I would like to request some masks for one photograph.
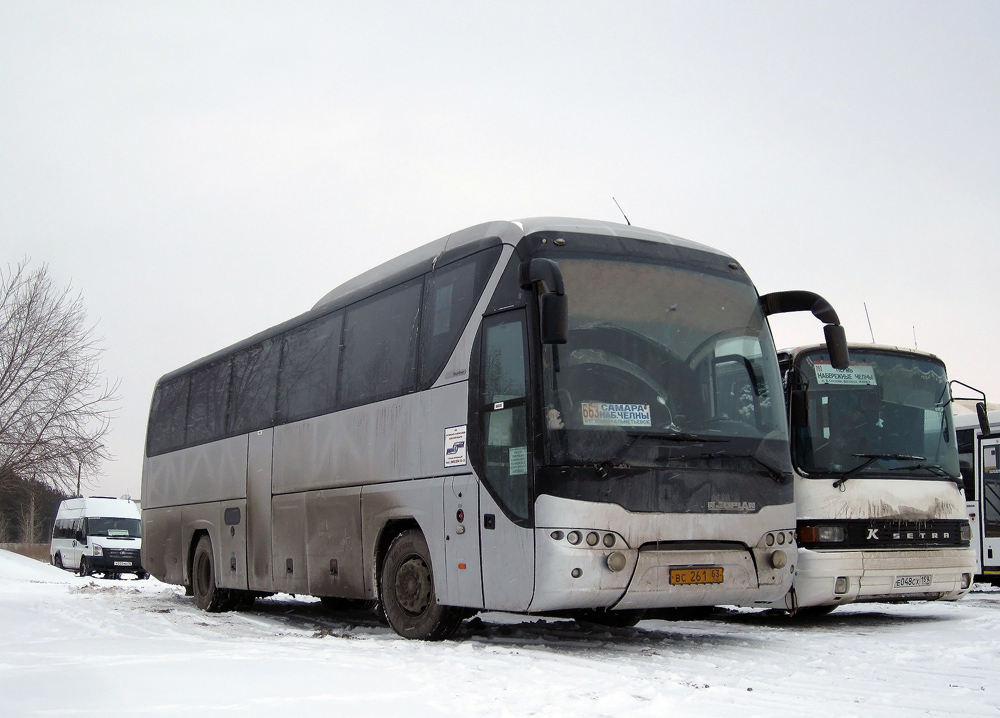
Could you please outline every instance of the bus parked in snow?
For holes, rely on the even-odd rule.
[[[967,513],[972,527],[972,542],[976,556],[975,573],[978,580],[1000,585],[1000,435],[989,427],[1000,427],[1000,409],[994,409],[987,412],[985,423],[978,413],[970,411],[956,412],[955,419],[960,468],[964,481]]]
[[[958,599],[970,590],[975,560],[960,471],[949,384],[944,364],[935,356],[919,351],[871,345],[850,345],[851,365],[845,370],[834,369],[824,346],[809,346],[778,353],[786,383],[797,508],[798,554],[794,585],[782,604],[789,610],[821,612],[855,601]]]
[[[141,538],[140,510],[132,500],[107,497],[82,497],[62,500],[57,512],[50,544],[50,562],[57,567],[75,570],[82,576],[98,573],[116,578],[123,573],[132,573],[143,580],[148,577],[140,562]]]
[[[819,296],[801,291],[759,295],[739,263],[721,252],[677,237],[629,226],[583,220],[533,219],[483,224],[446,236],[367,272],[328,293],[311,311],[161,377],[154,389],[143,468],[144,567],[162,581],[189,586],[199,607],[215,612],[276,592],[315,595],[333,607],[378,600],[392,628],[405,637],[437,639],[448,636],[465,617],[483,609],[571,615],[599,622],[633,624],[647,607],[766,604],[788,593],[795,559],[793,487],[779,370],[766,315],[808,309],[825,323],[826,338],[840,365],[847,365],[846,344],[835,311]]]

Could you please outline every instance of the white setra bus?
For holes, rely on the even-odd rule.
[[[795,561],[793,488],[777,358],[766,317],[770,313],[810,310],[825,323],[826,339],[841,366],[848,362],[843,331],[831,306],[808,291],[759,296],[740,264],[721,252],[677,237],[623,225],[567,218],[482,224],[439,239],[348,281],[322,298],[311,311],[161,377],[152,400],[143,470],[143,566],[162,581],[188,586],[202,609],[223,610],[275,592],[314,595],[335,608],[379,601],[392,628],[405,637],[436,639],[448,636],[466,615],[485,610],[571,615],[599,622],[634,623],[645,608],[767,603],[788,593]]]
[[[955,421],[961,472],[965,487],[966,507],[972,530],[972,543],[976,556],[975,571],[977,580],[1000,585],[1000,436],[992,427],[1000,426],[1000,409],[971,411],[962,405],[968,402],[958,402],[955,414]],[[984,396],[982,404],[987,407]]]
[[[841,371],[832,367],[825,346],[809,346],[779,353],[789,408],[797,511],[798,555],[793,587],[782,603],[789,611],[824,612],[850,602],[958,599],[970,590],[975,559],[970,538],[951,404],[951,392],[944,364],[935,356],[919,351],[872,345],[850,345],[851,366]]]

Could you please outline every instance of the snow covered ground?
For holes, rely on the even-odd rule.
[[[200,613],[181,589],[154,581],[85,579],[26,558],[0,550],[0,716],[210,715],[214,716],[574,716],[836,716],[1000,715],[1000,593],[984,587],[958,603],[847,606],[824,618],[800,622],[762,612],[721,610],[709,620],[674,622],[647,620],[632,629],[581,630],[574,622],[493,614],[463,625],[455,639],[438,644],[402,640],[371,614],[332,614],[314,601],[281,596],[259,601],[253,611],[218,614]]]

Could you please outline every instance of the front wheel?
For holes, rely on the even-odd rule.
[[[87,562],[85,556],[82,555],[79,568],[78,575],[82,577],[86,577],[90,575],[92,571],[90,566]]]
[[[229,609],[230,592],[226,589],[217,587],[214,570],[214,560],[211,541],[207,535],[203,535],[199,540],[194,553],[191,576],[193,593],[196,605],[203,610],[210,612],[221,612]]]
[[[461,623],[465,613],[460,608],[440,605],[437,601],[434,586],[432,567],[425,538],[420,530],[407,530],[395,537],[386,553],[383,563],[380,584],[381,603],[387,620],[396,633],[407,638],[429,640],[442,640],[452,635]]]

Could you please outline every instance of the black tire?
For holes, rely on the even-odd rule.
[[[575,612],[572,618],[585,627],[589,624],[619,628],[629,628],[634,626],[645,617],[645,610],[620,610],[614,611],[602,609],[589,609]]]
[[[78,575],[82,577],[86,577],[91,575],[92,571],[91,567],[87,562],[85,556],[81,556],[80,567],[79,565]]]
[[[191,573],[192,589],[196,605],[203,610],[210,612],[221,612],[230,609],[230,590],[217,587],[215,578],[214,565],[214,558],[210,538],[204,534],[198,541],[194,554]]]
[[[335,597],[321,597],[320,599],[324,609],[334,612],[367,611],[374,609],[378,601],[363,599],[351,599]]]
[[[145,580],[149,578],[149,573],[144,571],[139,571],[135,573],[137,581],[138,580]]]
[[[388,623],[397,634],[406,638],[428,640],[442,640],[452,635],[461,623],[466,612],[459,608],[438,604],[434,590],[433,573],[426,540],[420,531],[411,529],[403,532],[394,538],[383,560],[379,589],[381,604]]]
[[[53,565],[60,569],[64,569],[63,561],[62,560],[61,553],[57,552],[53,560]]]

